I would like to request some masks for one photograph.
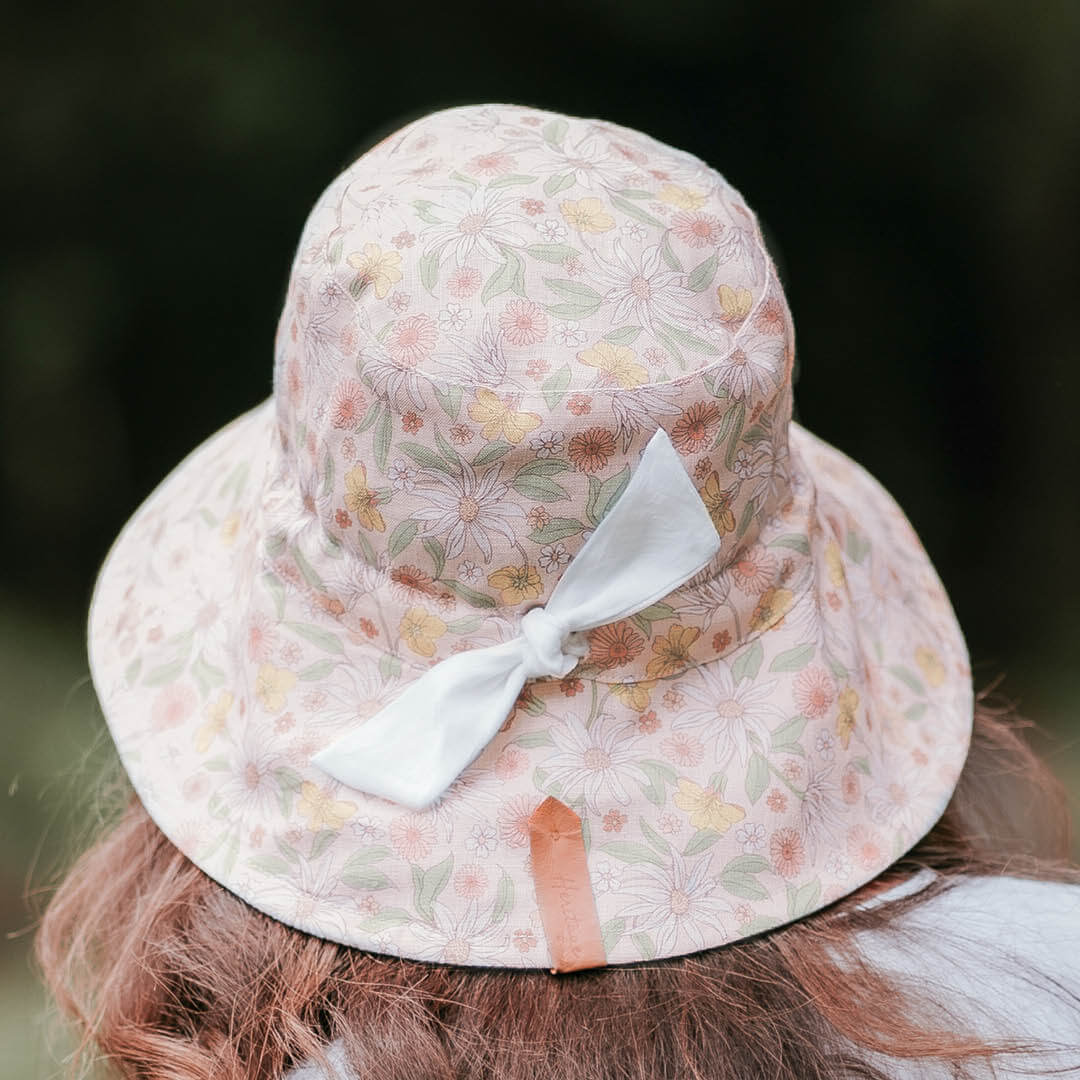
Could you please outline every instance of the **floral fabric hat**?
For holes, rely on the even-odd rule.
[[[90,665],[107,721],[136,790],[159,827],[207,874],[263,912],[313,935],[379,952],[454,964],[561,968],[654,959],[721,945],[805,915],[858,888],[913,846],[942,815],[966,756],[974,705],[965,643],[939,579],[900,509],[864,470],[790,420],[793,330],[784,295],[751,210],[719,174],[692,156],[613,124],[494,104],[441,111],[410,124],[355,161],[319,198],[301,238],[277,335],[273,396],[199,446],[151,495],[118,537],[98,580],[89,618]]]

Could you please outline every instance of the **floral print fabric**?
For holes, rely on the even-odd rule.
[[[91,665],[108,721],[135,787],[160,827],[207,873],[263,911],[313,934],[377,951],[453,963],[540,967],[549,964],[528,868],[528,815],[550,794],[581,814],[609,963],[629,962],[719,945],[811,912],[871,878],[924,835],[943,810],[965,757],[973,707],[965,646],[944,592],[917,539],[889,496],[855,464],[790,421],[793,326],[753,215],[725,180],[698,160],[625,128],[509,106],[452,109],[419,120],[367,152],[320,197],[302,236],[277,337],[274,397],[205,443],[154,493],[121,535],[100,577],[90,618]],[[419,814],[335,784],[308,759],[446,656],[513,636],[522,613],[547,599],[560,574],[621,492],[656,426],[668,431],[724,543],[712,565],[645,612],[589,632],[589,654],[566,678],[529,682],[500,733],[439,804]]]

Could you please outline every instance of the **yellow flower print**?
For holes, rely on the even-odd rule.
[[[846,574],[839,546],[835,541],[831,540],[826,544],[824,554],[830,580],[834,587],[844,587],[846,580]]]
[[[617,683],[610,686],[611,694],[623,703],[631,712],[640,713],[647,709],[651,699],[651,693],[656,684],[656,680],[648,680],[632,683]]]
[[[718,473],[714,470],[707,479],[703,487],[699,489],[699,493],[718,533],[722,536],[732,532],[736,525],[734,515],[731,506],[733,491],[721,489]]]
[[[581,233],[599,233],[611,230],[615,224],[614,218],[608,213],[600,199],[595,197],[589,197],[576,201],[568,200],[560,203],[560,211],[569,226]]]
[[[690,822],[696,829],[710,829],[721,834],[725,833],[731,826],[746,817],[744,809],[738,805],[725,802],[717,791],[704,788],[686,778],[680,778],[678,782],[678,790],[674,797],[674,804],[689,815]]]
[[[208,704],[205,711],[207,719],[195,733],[195,745],[197,752],[204,753],[208,750],[215,737],[224,730],[226,718],[235,700],[232,692],[223,689],[215,702]]]
[[[378,508],[379,495],[367,487],[366,469],[363,464],[358,464],[345,475],[345,504],[348,510],[352,512],[361,526],[369,530],[385,532],[385,522]]]
[[[607,381],[624,388],[639,386],[649,380],[646,368],[635,361],[635,352],[627,346],[618,346],[602,341],[577,354],[577,359],[582,363],[598,369],[607,376]]]
[[[222,523],[220,533],[221,543],[226,547],[231,547],[236,538],[242,518],[239,512],[234,511],[227,516]]]
[[[946,673],[944,664],[937,652],[928,646],[918,646],[915,651],[915,661],[926,681],[932,687],[940,687],[944,682]]]
[[[364,245],[362,253],[358,252],[351,254],[346,261],[355,268],[362,283],[374,285],[376,298],[382,299],[386,296],[391,286],[401,280],[402,274],[400,269],[401,257],[399,252],[391,250],[383,252],[377,244],[369,243]]]
[[[701,633],[700,628],[675,625],[670,628],[667,634],[654,639],[652,643],[653,658],[647,663],[646,674],[651,678],[663,678],[677,673],[687,666],[690,660],[689,650]]]
[[[489,575],[488,582],[491,586],[500,590],[502,600],[505,605],[515,605],[525,601],[538,599],[542,592],[542,582],[539,572],[534,568],[527,565],[520,566],[505,566]]]
[[[751,293],[748,289],[741,287],[732,287],[728,285],[719,285],[716,290],[721,309],[721,319],[726,323],[740,323],[748,316],[753,304],[753,298]]]
[[[335,800],[329,790],[321,788],[313,782],[304,781],[301,786],[301,794],[297,804],[297,811],[308,820],[308,827],[313,831],[328,828],[337,831],[357,812],[357,805],[349,801]]]
[[[848,687],[838,695],[837,702],[839,710],[836,720],[835,731],[844,749],[848,748],[852,732],[856,723],[855,713],[859,702],[859,695],[853,688]]]
[[[405,612],[399,625],[399,632],[411,650],[421,656],[430,657],[434,655],[436,641],[446,633],[447,627],[444,621],[420,606],[414,606]]]
[[[268,663],[263,663],[260,667],[255,680],[255,694],[267,712],[275,713],[284,708],[287,696],[297,681],[297,675],[289,670],[279,669]]]
[[[493,392],[484,388],[475,389],[476,401],[468,406],[468,411],[473,420],[483,425],[482,434],[490,442],[500,437],[513,444],[518,444],[530,432],[536,429],[541,423],[541,417],[533,413],[516,411]]]
[[[750,619],[750,630],[760,631],[776,627],[781,623],[785,615],[791,610],[794,600],[794,593],[789,589],[777,587],[770,587],[761,596]]]
[[[661,188],[658,196],[660,201],[684,210],[698,210],[704,205],[706,198],[704,194],[693,189],[669,183],[665,183]]]

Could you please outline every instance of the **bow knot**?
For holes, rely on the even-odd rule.
[[[588,644],[583,632],[570,632],[543,607],[536,607],[526,612],[521,620],[520,629],[525,649],[524,667],[526,678],[535,678],[548,676],[561,677],[569,673],[588,652]]]
[[[528,679],[566,675],[589,650],[584,632],[643,611],[697,573],[714,557],[723,543],[665,431],[656,430],[626,488],[571,561],[543,607],[533,608],[522,617],[518,635],[501,643],[457,653],[428,670],[380,712],[318,752],[311,760],[339,782],[419,810],[439,798],[501,728]]]

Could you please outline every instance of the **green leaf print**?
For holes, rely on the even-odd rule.
[[[536,243],[525,248],[526,253],[534,259],[555,264],[561,265],[568,259],[578,255],[579,251],[570,245],[549,243]]]

